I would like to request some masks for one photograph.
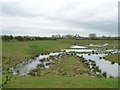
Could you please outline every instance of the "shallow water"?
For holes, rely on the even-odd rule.
[[[81,49],[88,48],[84,46],[73,45],[69,47],[72,48],[77,48]]]
[[[118,76],[118,65],[120,68],[120,65],[116,64],[118,63],[112,64],[111,63],[111,62],[104,59],[99,59],[99,57],[103,57],[108,54],[97,54],[99,55],[95,54],[90,54],[92,55],[84,54],[77,54],[77,56],[79,56],[83,55],[83,59],[84,57],[86,61],[87,60],[91,59],[91,60],[96,62],[96,66],[100,67],[98,68],[101,69],[102,73],[105,72],[106,72],[107,76],[111,76],[116,77],[120,76],[119,74]]]
[[[36,57],[36,59],[32,60],[32,61],[30,60],[31,62],[28,61],[27,63],[24,63],[25,65],[22,64],[21,63],[17,65],[15,69],[12,67],[12,68],[10,68],[10,70],[9,70],[11,72],[11,70],[14,75],[20,74],[19,75],[28,75],[30,71],[36,69],[38,65],[42,64],[42,61],[41,60],[43,60],[43,64],[45,68],[49,68],[49,65],[45,65],[53,60],[49,60],[47,59],[49,56],[56,56],[62,53],[61,52],[51,53],[49,55],[39,55],[38,57]],[[43,59],[44,59],[44,60]]]
[[[80,52],[78,53],[83,52],[88,52],[97,51],[97,50],[85,49],[64,49],[60,51],[71,52]]]

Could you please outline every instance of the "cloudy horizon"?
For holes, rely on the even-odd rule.
[[[57,34],[65,35],[66,34],[78,34],[81,36],[87,36],[91,33],[96,33],[98,37],[99,36],[117,36],[118,34],[118,0],[70,0],[21,0],[23,1],[17,0],[11,0],[13,1],[6,0],[2,0],[1,3],[1,7],[0,12],[1,10],[0,18],[1,18],[0,22],[0,26],[2,30],[2,34],[6,34],[11,35],[9,34],[16,35],[24,35],[43,36],[49,36]]]

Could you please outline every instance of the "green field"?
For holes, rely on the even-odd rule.
[[[89,76],[85,76],[85,75],[73,77],[61,76],[50,74],[52,75],[48,74],[50,75],[42,76],[43,77],[29,76],[30,77],[26,76],[25,77],[23,76],[14,76],[9,83],[5,85],[4,88],[26,88],[24,87],[33,88],[99,88],[97,87],[102,88],[118,88],[118,80],[116,77],[115,79],[113,78],[109,79],[105,78],[100,78]]]
[[[41,76],[14,76],[9,83],[4,86],[7,87],[13,87],[11,88],[18,87],[31,87],[35,88],[40,87],[50,87],[54,88],[63,87],[79,87],[83,88],[83,87],[87,88],[91,87],[95,88],[99,87],[103,88],[102,87],[110,88],[109,87],[113,88],[118,87],[118,79],[116,78],[108,78],[108,79],[103,77],[99,78],[95,76],[85,74],[85,73],[82,74],[84,75],[75,75],[70,77],[70,75],[77,72],[73,70],[69,70],[69,68],[74,69],[78,68],[80,71],[84,72],[88,72],[89,71],[88,68],[83,65],[82,62],[80,62],[78,67],[74,67],[79,63],[75,63],[79,60],[77,57],[65,57],[61,60],[60,60],[59,64],[51,65],[51,66],[50,70],[38,70],[38,74]],[[101,44],[109,43],[109,49],[118,48],[117,40],[77,40],[61,39],[57,39],[59,40],[50,40],[32,41],[14,42],[3,42],[2,49],[2,56],[3,70],[6,70],[11,67],[16,65],[20,61],[27,60],[28,58],[35,57],[35,55],[37,55],[41,53],[47,53],[52,52],[59,51],[62,49],[67,48],[72,44],[83,45],[87,45],[91,43],[98,44],[103,45]],[[67,73],[69,74],[64,75],[64,76],[59,73],[59,70],[60,72],[62,68]],[[5,73],[4,75],[3,73],[3,83],[5,80],[5,76],[10,74]],[[49,71],[52,71],[48,74],[45,75],[43,74]],[[67,62],[70,61],[69,63]],[[41,75],[42,73],[43,75]],[[24,80],[24,84],[23,82]]]

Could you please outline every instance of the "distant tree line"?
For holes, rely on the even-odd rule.
[[[105,36],[101,36],[103,37],[98,37],[95,39],[102,40],[120,40],[120,37],[115,36],[117,37]]]
[[[2,35],[2,40],[5,41],[28,41],[41,40],[57,40],[54,38],[49,37],[45,37],[31,36],[18,36],[6,35]]]
[[[120,40],[120,37],[115,36],[117,37],[106,36],[96,37],[92,38],[88,37],[83,37],[78,34],[75,35],[71,34],[65,35],[61,35],[57,34],[59,35],[52,35],[52,38],[58,39],[62,39],[60,38],[65,39],[70,39],[83,40],[87,39],[94,40]]]
[[[75,35],[70,34],[66,35],[61,35],[57,34],[59,35],[53,35],[50,37],[46,37],[32,36],[18,36],[6,35],[2,35],[2,40],[5,41],[29,41],[42,40],[50,40],[63,39],[70,39],[81,40],[90,39],[91,40],[91,38],[87,37],[82,37],[77,34]],[[97,37],[92,39],[93,40],[120,40],[120,37],[112,37],[108,36],[110,37],[104,36],[100,37]]]

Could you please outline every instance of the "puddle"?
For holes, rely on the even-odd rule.
[[[73,45],[69,47],[72,48],[77,48],[81,49],[88,48],[84,46]]]
[[[111,62],[104,59],[100,59],[99,57],[103,57],[107,55],[108,54],[97,54],[99,55],[93,54],[90,55],[86,54],[77,54],[77,56],[79,56],[83,55],[83,58],[88,61],[90,60],[95,61],[97,67],[98,65],[99,69],[103,72],[102,73],[106,72],[107,76],[119,77],[118,76],[120,77],[120,75],[118,75],[118,65],[120,68],[120,65],[116,64],[118,63],[112,64],[111,63]]]
[[[85,49],[64,49],[60,51],[71,52],[80,52],[78,53],[85,52],[94,52],[92,51],[96,52],[97,50]]]
[[[60,53],[57,52],[55,53],[51,53],[48,55],[40,55],[37,57],[35,58],[37,59],[26,61],[28,62],[23,62],[17,65],[15,69],[13,68],[14,67],[10,68],[9,72],[13,73],[13,75],[28,75],[31,70],[34,70],[38,67],[37,66],[42,64],[44,68],[49,68],[49,65],[46,65],[52,61],[53,60],[49,60],[48,57],[52,56],[56,56],[62,53],[63,52],[58,52]]]

